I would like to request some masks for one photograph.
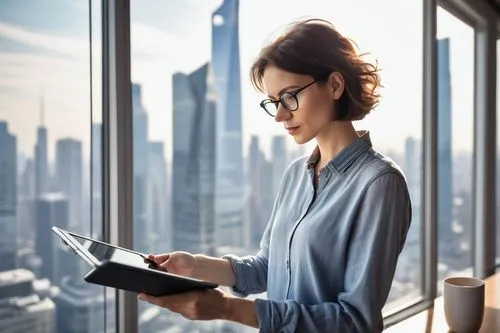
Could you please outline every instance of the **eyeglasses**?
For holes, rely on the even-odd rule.
[[[321,79],[316,79],[308,84],[296,90],[288,92],[284,92],[280,95],[278,100],[268,99],[261,101],[260,105],[271,117],[275,117],[277,113],[278,109],[280,103],[286,110],[291,111],[295,111],[298,109],[299,105],[297,97],[298,94],[307,88],[320,80]]]

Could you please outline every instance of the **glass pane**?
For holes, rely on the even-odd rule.
[[[101,221],[94,218],[97,207],[91,202],[96,198],[91,177],[102,169],[99,164],[91,165],[90,161],[100,148],[92,146],[92,118],[100,117],[100,6],[99,0],[79,1],[52,0],[47,2],[33,0],[21,1],[8,0],[0,2],[0,281],[0,332],[114,332],[114,313],[105,312],[104,289],[84,283],[83,276],[90,269],[82,260],[67,251],[49,228],[54,225],[80,233],[89,234],[101,228]]]
[[[103,127],[102,118],[102,41],[101,0],[89,0],[91,19],[90,31],[91,37],[91,81],[91,104],[90,153],[88,164],[90,177],[88,183],[90,187],[88,192],[84,195],[88,209],[90,222],[89,230],[82,232],[102,241],[103,220],[103,205],[102,196],[103,192],[102,183],[103,164],[102,157],[103,146],[102,133]],[[99,291],[99,295],[92,302],[90,310],[97,319],[96,328],[99,332],[113,333],[116,331],[115,304],[115,300],[116,290],[112,288],[106,288],[93,286],[94,289]]]
[[[438,281],[452,275],[472,275],[472,269],[473,214],[472,184],[473,149],[474,79],[474,29],[467,25],[443,9],[438,7],[437,27],[438,37],[437,45],[438,55],[438,91],[437,95],[438,103],[438,258]]]
[[[422,2],[387,0],[374,3],[368,0],[287,2],[283,1],[217,0],[193,2],[158,1],[146,3],[134,0],[131,4],[131,29],[133,118],[134,126],[134,246],[136,250],[151,252],[182,250],[219,256],[230,252],[243,255],[256,253],[284,171],[291,161],[310,152],[313,144],[298,147],[279,125],[258,106],[263,96],[253,89],[248,79],[250,66],[264,43],[285,25],[304,16],[319,17],[332,21],[339,30],[355,40],[362,52],[369,51],[379,62],[385,87],[382,103],[366,120],[355,126],[370,129],[375,146],[386,153],[405,169],[414,203],[413,223],[396,274],[387,309],[413,299],[421,293],[420,222],[422,83]],[[190,322],[170,312],[146,306],[142,301],[139,305],[139,327],[141,332],[154,332],[166,329],[188,331],[197,327],[204,332],[216,332],[219,328],[229,332],[244,332],[243,326],[214,322]],[[388,18],[388,24],[366,26],[359,23],[389,11],[399,13]],[[398,126],[390,125],[398,118]]]

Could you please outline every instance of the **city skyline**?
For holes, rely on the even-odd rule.
[[[4,11],[11,16],[0,15],[0,35],[9,42],[0,44],[0,59],[4,60],[0,66],[0,93],[5,102],[0,107],[0,118],[10,122],[14,134],[23,133],[19,143],[20,150],[28,156],[32,154],[31,148],[35,140],[34,134],[28,133],[28,129],[37,126],[37,121],[31,117],[20,119],[17,110],[35,110],[44,91],[45,95],[47,127],[54,129],[49,141],[53,142],[61,137],[71,137],[82,141],[85,158],[90,154],[89,74],[88,59],[88,30],[83,21],[76,27],[69,29],[75,35],[61,34],[61,28],[54,23],[52,27],[39,31],[21,20],[12,19],[16,10]],[[189,2],[185,5],[175,4],[181,16],[185,14],[188,23],[195,23],[187,35],[175,35],[178,31],[166,23],[157,21],[157,15],[146,21],[146,16],[152,12],[137,6],[132,1],[132,79],[144,87],[144,105],[150,112],[150,140],[165,142],[166,159],[171,160],[171,99],[169,73],[176,71],[190,71],[210,58],[210,38],[201,40],[197,35],[211,24],[211,13],[221,1],[208,1],[192,10],[193,3]],[[374,57],[378,58],[383,69],[382,76],[386,86],[382,103],[359,127],[370,129],[375,145],[385,151],[391,150],[403,152],[406,133],[419,139],[421,132],[421,83],[421,79],[420,25],[416,24],[401,43],[408,43],[408,48],[416,54],[403,55],[407,62],[415,65],[397,69],[393,50],[396,44],[383,40],[370,42],[363,30],[343,18],[342,11],[349,13],[351,5],[341,4],[336,11],[339,17],[330,17],[334,24],[356,40],[362,51],[372,52]],[[462,150],[472,146],[471,134],[472,128],[468,119],[472,112],[463,109],[472,104],[472,74],[463,70],[472,59],[473,52],[461,52],[472,45],[473,37],[472,30],[459,27],[457,33],[449,31],[457,30],[457,26],[441,8],[437,16],[441,36],[453,35],[452,53],[456,55],[452,60],[452,72],[457,81],[463,82],[454,96],[454,117],[459,119],[453,128],[454,138],[454,150]],[[240,10],[243,29],[240,33],[241,45],[241,77],[248,78],[248,69],[263,42],[279,27],[297,17],[299,7],[283,12],[283,16],[255,28],[254,37],[249,38],[248,25],[248,15],[258,10],[258,4],[253,5],[243,0]],[[263,96],[252,90],[247,79],[242,79],[242,86],[244,147],[248,147],[251,135],[260,135],[266,148],[265,154],[269,157],[271,135],[283,133],[283,129],[257,107]],[[172,40],[173,46],[184,41],[183,37],[193,37],[192,42],[200,45],[200,52],[188,52],[186,59],[172,58],[168,54],[169,47],[161,43],[153,55],[150,39]],[[40,67],[56,72],[66,71],[68,77],[62,75],[55,86],[44,78],[51,75],[30,76],[41,71]],[[100,122],[100,83],[94,80],[94,122]],[[400,105],[405,105],[405,122],[400,122],[398,128],[387,129],[388,120],[401,113]],[[100,48],[98,38],[94,43],[94,74],[99,77],[99,57]],[[325,5],[316,1],[311,9],[302,12],[312,16],[317,12],[325,15]],[[391,83],[402,81],[417,85],[405,87],[405,94],[397,89],[403,89]],[[71,128],[60,126],[60,121],[68,120],[71,115],[74,119]],[[410,11],[409,4],[401,5],[400,11],[418,13],[421,9]],[[393,77],[400,72],[406,72],[409,80]],[[79,5],[71,11],[82,14],[83,7]],[[165,68],[164,63],[176,63],[175,68]],[[82,79],[77,82],[69,82],[69,76]],[[56,152],[49,150],[49,160],[53,159]],[[365,11],[377,11],[371,4]],[[157,3],[159,13],[164,6]],[[465,135],[455,135],[459,131],[465,131]],[[100,36],[94,31],[94,39]],[[402,37],[398,31],[397,41]],[[8,46],[8,52],[1,49]],[[37,70],[30,70],[35,64]],[[394,94],[401,96],[398,101]],[[140,38],[146,35],[150,38]]]
[[[67,227],[68,220],[67,216],[68,212],[68,199],[61,193],[57,192],[44,195],[37,201],[37,205],[54,206],[54,210],[45,208],[42,210],[36,209],[41,212],[38,216],[37,230],[37,246],[41,245],[36,251],[42,258],[42,262],[49,263],[42,266],[41,276],[50,275],[50,280],[56,284],[69,274],[67,272],[68,267],[72,267],[75,262],[74,260],[69,261],[65,261],[64,254],[58,250],[51,255],[47,253],[47,250],[54,246],[53,240],[49,240],[48,235],[49,226],[53,224],[62,227]],[[401,258],[407,258],[401,260],[403,268],[397,269],[402,275],[397,274],[394,283],[394,287],[391,292],[392,297],[388,300],[392,301],[406,295],[407,296],[415,295],[414,287],[418,278],[418,265],[419,251],[421,244],[418,239],[419,225],[418,221],[413,221],[412,230],[408,235],[409,239],[417,237],[416,241],[410,242],[406,246]],[[278,168],[277,164],[283,165],[282,161],[279,159],[283,157],[282,146],[282,142],[283,136],[275,138],[275,159],[269,161],[262,155],[264,154],[257,143],[257,155],[260,155],[261,162],[255,162],[262,166],[253,165],[251,161],[246,162],[251,164],[248,169],[252,170],[263,169],[260,173],[262,178],[258,182],[265,185],[255,192],[257,197],[261,197],[261,202],[265,202],[272,203],[272,198],[264,197],[272,193],[267,188],[266,184],[274,184],[274,178],[276,175],[274,170]],[[256,251],[261,232],[257,226],[259,225],[263,228],[267,219],[265,215],[266,208],[261,206],[263,214],[256,219],[249,216],[250,220],[246,222],[254,226],[250,229],[257,231],[246,236],[251,238],[245,242],[247,251]],[[404,159],[400,156],[399,160],[418,162],[421,157],[419,154],[421,142],[409,138],[405,141],[412,141],[414,142],[409,144],[414,146],[408,148],[405,155],[411,155]],[[416,190],[420,187],[419,178],[413,178],[418,175],[407,172],[409,183],[418,187],[409,189],[412,191]],[[100,305],[102,310],[102,298],[96,299],[95,305],[98,309],[91,308],[94,316],[102,316],[102,312],[98,311]],[[200,240],[191,238],[183,238],[184,244],[202,244]],[[53,185],[57,183],[57,179],[52,177],[50,172],[47,178],[52,179],[52,184],[48,187],[58,189]],[[138,199],[137,195],[143,195],[142,191],[137,194],[134,190],[134,202]],[[254,181],[250,178],[247,186],[254,187]],[[78,269],[72,268],[69,272],[78,275]],[[60,303],[61,298],[55,297],[56,304],[68,304],[66,303]],[[59,316],[56,324],[65,323]],[[159,323],[164,321],[164,316],[158,316]],[[462,261],[458,261],[450,267],[457,267],[456,264],[461,265]],[[246,210],[252,212],[254,206],[248,206]],[[135,236],[147,237],[150,236],[146,233]],[[71,308],[67,308],[68,313],[72,313],[75,311]],[[418,218],[420,212],[416,211],[414,217]],[[277,170],[278,176],[281,177],[282,171]],[[406,169],[408,166],[406,163],[401,166]],[[203,126],[207,129],[216,127],[205,126]],[[202,249],[202,252],[209,253],[206,249]],[[156,172],[153,168],[149,171],[152,173]],[[63,274],[60,267],[65,267]],[[178,196],[173,197],[169,197],[169,201],[173,199]],[[205,72],[201,77],[207,77]],[[186,111],[184,103],[182,110]],[[470,240],[471,238],[467,235],[465,238]],[[138,221],[134,221],[134,225],[137,225]],[[80,291],[86,293],[85,288]],[[17,172],[20,178],[22,173]],[[465,234],[470,235],[470,230]],[[184,324],[176,323],[183,327]],[[459,161],[453,161],[454,165]],[[206,211],[200,213],[206,215]],[[199,80],[194,79],[194,83]],[[147,225],[149,220],[145,220]],[[198,154],[195,150],[194,155]],[[169,168],[168,164],[164,167]],[[48,169],[57,170],[49,167]],[[148,227],[143,229],[150,230]],[[90,317],[84,317],[90,320]],[[190,101],[189,97],[186,101]],[[462,165],[465,162],[461,161]],[[42,213],[44,210],[47,213]],[[252,171],[252,178],[254,174]],[[136,89],[138,92],[140,89]],[[184,219],[184,222],[188,221]],[[205,144],[207,143],[205,139]],[[207,165],[207,163],[202,164]],[[143,198],[138,198],[142,200]],[[46,246],[48,244],[52,245]],[[206,118],[210,119],[211,117]]]

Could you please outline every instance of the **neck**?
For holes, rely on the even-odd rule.
[[[316,137],[317,142],[320,154],[320,159],[318,163],[319,169],[323,168],[330,161],[339,153],[359,137],[351,122],[347,121],[336,121],[327,125]]]

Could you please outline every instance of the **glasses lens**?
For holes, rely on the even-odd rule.
[[[276,116],[277,112],[277,105],[271,101],[267,101],[262,103],[262,106],[267,113],[271,116],[273,117]]]
[[[285,92],[280,97],[280,101],[284,108],[290,111],[294,111],[298,109],[298,103],[297,99],[293,94]]]

